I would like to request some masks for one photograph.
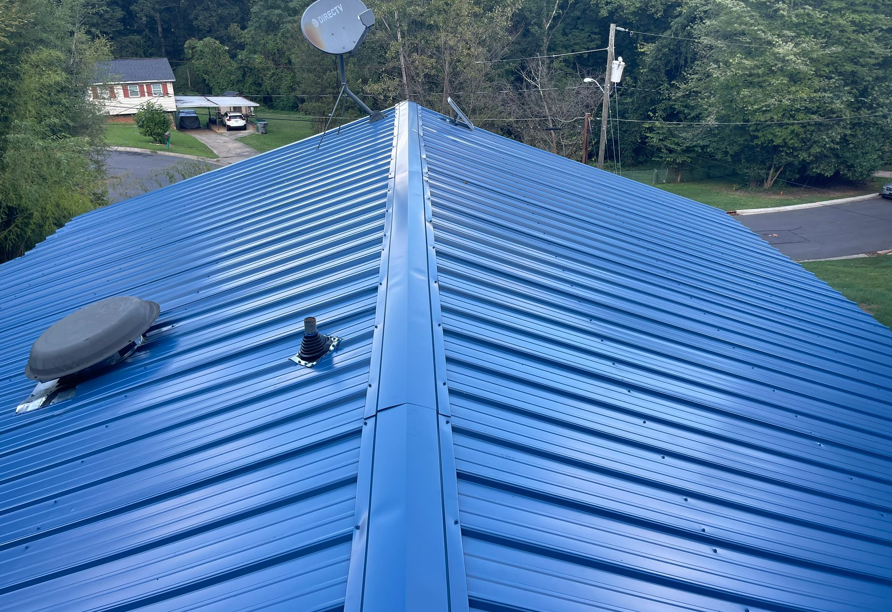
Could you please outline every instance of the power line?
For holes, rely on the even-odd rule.
[[[699,42],[700,41],[706,41],[721,44],[734,45],[761,48],[769,48],[774,46],[772,45],[759,44],[728,41],[706,37],[701,37],[697,38],[691,37],[682,37],[670,35],[645,32],[638,31],[617,27],[618,31],[628,32],[631,35],[635,34],[639,35],[675,39]]]
[[[497,63],[519,61],[534,59],[552,59],[562,57],[589,53],[602,51],[606,51],[608,48],[598,48],[596,49],[591,49],[579,51],[556,54],[531,56],[527,57],[513,58],[493,60],[485,60],[475,61],[476,64],[490,63]]]
[[[636,119],[609,119],[613,121],[670,125],[730,126],[769,125],[801,124],[864,120],[872,118],[889,116],[891,112],[880,113],[850,117],[838,117],[797,120],[773,121],[737,122],[707,122],[685,121],[644,120]]]
[[[515,92],[518,93],[532,93],[537,94],[542,91],[570,91],[580,89],[594,89],[593,85],[580,85],[578,86],[554,87],[530,89],[520,88],[512,88],[489,91],[485,90],[473,91],[455,91],[449,93],[452,95],[495,95]],[[325,97],[332,98],[338,94],[304,94],[300,93],[278,94],[256,93],[245,93],[241,96],[258,98],[261,97],[272,97],[277,98],[286,97]],[[361,93],[366,96],[380,99],[385,98],[402,96],[403,94],[392,95],[388,94],[377,94],[361,89]],[[409,93],[408,96],[413,98],[424,97],[442,97],[442,92],[419,93]]]

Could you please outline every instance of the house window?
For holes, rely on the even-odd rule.
[[[134,98],[141,97],[139,87],[138,85],[127,85],[129,97]]]
[[[162,96],[163,92],[161,84],[152,84],[151,87],[152,95],[155,96]]]
[[[98,100],[99,98],[99,92],[97,87],[92,87],[91,89],[92,95],[92,99],[94,100]]]

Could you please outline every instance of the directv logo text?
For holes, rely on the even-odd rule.
[[[318,16],[318,18],[312,20],[315,27],[319,25],[318,24],[326,21],[334,17],[338,14],[343,12],[342,3],[334,7],[330,10]]]

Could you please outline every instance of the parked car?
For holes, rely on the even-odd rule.
[[[881,197],[886,198],[892,199],[892,182],[885,185],[882,189],[881,194],[880,192]]]
[[[227,112],[223,116],[223,122],[227,129],[227,131],[234,129],[242,130],[246,130],[247,124],[245,117],[241,113]]]
[[[178,129],[197,129],[201,128],[201,123],[196,111],[189,109],[179,110],[178,113],[177,125]]]

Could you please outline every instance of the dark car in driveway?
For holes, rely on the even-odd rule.
[[[197,129],[201,128],[201,123],[196,111],[188,109],[178,111],[177,129]]]

